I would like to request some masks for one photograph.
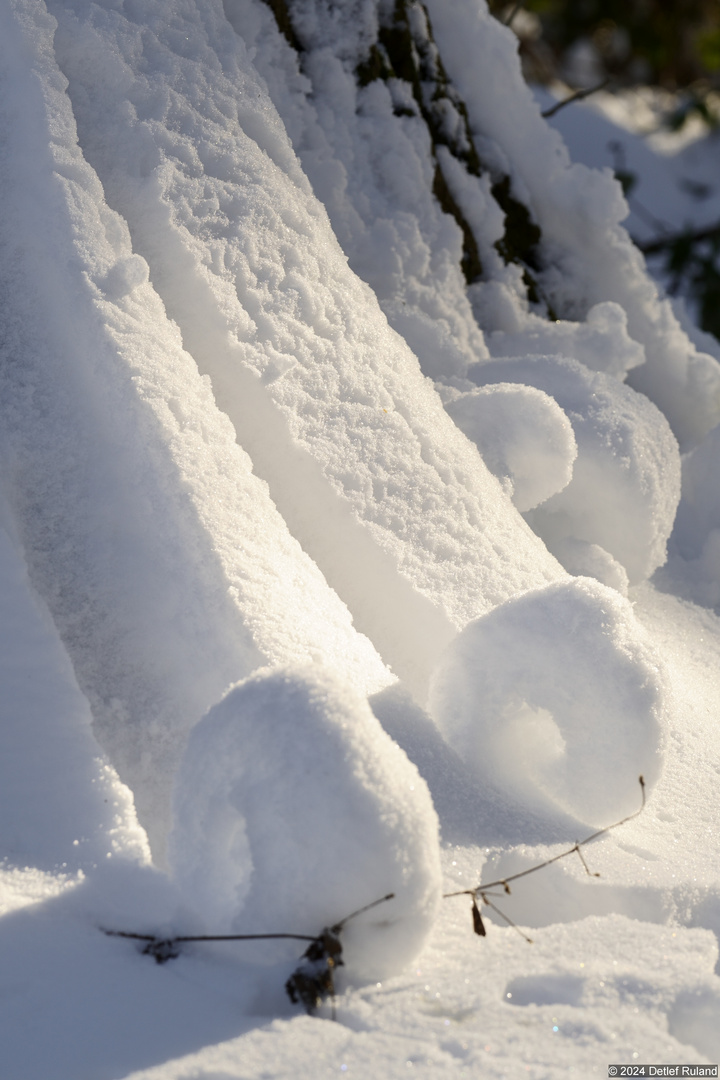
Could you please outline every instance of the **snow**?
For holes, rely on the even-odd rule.
[[[243,1037],[158,1067],[137,1072],[127,1080],[210,1080],[260,1075],[269,1067],[273,1076],[381,1075],[394,1080],[416,1070],[435,1080],[454,1074],[496,1078],[508,1076],[563,1076],[571,1070],[581,1076],[606,1075],[608,1061],[628,1061],[695,1062],[706,1056],[682,1043],[682,1006],[699,991],[712,1009],[716,944],[707,931],[688,931],[680,942],[669,928],[637,923],[621,916],[591,917],[579,923],[559,924],[530,948],[518,936],[492,930],[478,948],[468,948],[469,911],[461,900],[456,911],[449,904],[423,964],[400,979],[348,996],[341,1025],[324,1024],[321,1044],[307,1019],[276,1022]],[[712,1023],[696,1018],[707,1050],[714,1048]],[[443,965],[443,953],[458,956],[453,967]],[[640,983],[634,978],[635,964],[641,967],[647,981]],[[518,993],[518,1005],[507,994]],[[672,1013],[679,990],[677,1014]]]
[[[55,40],[84,151],[99,176],[110,203],[127,221],[134,246],[147,260],[158,291],[203,373],[209,374],[217,398],[292,531],[342,599],[352,608],[358,629],[369,635],[392,670],[423,694],[436,645],[490,605],[562,575],[561,569],[513,510],[471,446],[449,420],[411,352],[390,329],[372,294],[350,271],[325,214],[314,197],[240,41],[233,40],[218,3],[176,8],[172,28],[151,20],[152,6],[134,18],[65,3],[52,6],[61,20]],[[103,69],[105,94],[91,93],[98,67]],[[508,556],[501,567],[493,561],[494,545],[500,541]],[[136,59],[146,52],[154,58],[151,66]],[[187,41],[197,41],[199,53],[187,48]]]
[[[418,952],[435,919],[440,898],[440,868],[437,818],[426,784],[398,746],[384,733],[365,699],[351,693],[337,678],[308,669],[260,671],[231,690],[193,730],[178,775],[175,796],[175,826],[171,838],[171,868],[183,894],[205,920],[209,933],[249,933],[260,924],[271,928],[294,925],[299,933],[310,933],[391,892],[394,898],[373,914],[351,922],[344,937],[344,960],[351,978],[377,979],[402,968]]]
[[[531,592],[470,623],[444,653],[432,678],[429,708],[443,735],[485,786],[540,814],[551,814],[558,807],[592,826],[628,813],[637,794],[633,783],[641,773],[652,786],[660,773],[663,735],[670,711],[666,686],[657,655],[643,637],[628,602],[592,579],[581,578]],[[564,672],[562,683],[557,678],[558,668]]]
[[[321,21],[311,3],[303,5],[302,26],[295,26],[305,45],[301,72],[297,56],[277,30],[271,10],[253,0],[226,0],[225,7],[229,21],[249,47],[258,49],[253,61],[284,121],[295,150],[316,194],[322,201],[352,269],[371,286],[392,326],[411,344],[425,373],[436,379],[447,373],[462,374],[467,364],[488,351],[474,319],[458,262],[459,229],[430,194],[434,168],[427,137],[409,86],[398,78],[357,88],[353,67],[377,32],[375,4],[346,5],[351,17],[330,16],[342,21],[342,33],[336,25],[334,50],[329,50],[322,32],[330,9],[320,4]],[[488,232],[488,216],[499,222],[498,208],[476,187],[471,197],[482,205],[483,230]]]
[[[50,871],[60,866],[68,877],[97,866],[98,862],[121,852],[145,863],[151,858],[144,831],[137,825],[131,792],[121,784],[113,767],[101,756],[92,732],[92,716],[88,703],[79,690],[72,667],[47,610],[30,585],[22,555],[6,529],[0,526],[0,576],[3,600],[2,621],[0,625],[0,665],[3,693],[0,705],[0,759],[2,763],[2,811],[0,815],[3,858],[15,866]],[[7,520],[7,508],[2,507],[2,517]]]
[[[630,335],[645,348],[646,361],[630,378],[631,383],[654,401],[664,412],[684,449],[696,444],[720,419],[720,377],[711,356],[696,349],[683,333],[668,300],[661,298],[654,283],[645,275],[642,258],[620,224],[628,212],[621,188],[609,171],[592,170],[580,162],[572,163],[560,137],[545,123],[528,87],[523,82],[516,56],[517,44],[511,31],[489,16],[484,0],[460,0],[450,7],[441,0],[428,0],[428,12],[449,73],[466,102],[472,130],[501,148],[502,157],[511,163],[514,183],[526,194],[552,253],[552,265],[543,272],[542,283],[560,316],[581,320],[596,303],[619,302],[627,314]]]
[[[720,767],[720,509],[714,476],[720,448],[720,345],[696,327],[692,305],[667,298],[628,236],[716,220],[717,140],[710,135],[671,149],[630,129],[636,106],[593,98],[541,119],[542,93],[523,85],[513,34],[489,16],[485,1],[291,0],[9,0],[0,10],[0,674],[0,1033],[4,1072],[14,1080],[301,1080],[329,1075],[511,1078],[605,1075],[608,1062],[715,1062],[720,1054],[717,778]],[[309,943],[331,930],[343,947],[333,988],[311,1017],[284,992]],[[479,899],[487,935],[474,935],[469,891],[551,860],[555,862]],[[612,175],[617,140],[639,182],[627,203]],[[149,938],[174,942],[178,955],[162,964],[143,952]],[[274,940],[185,941],[208,934],[290,934]],[[540,237],[517,262],[509,233]]]
[[[553,398],[571,421],[578,448],[571,481],[527,516],[535,529],[562,562],[562,545],[571,539],[602,547],[624,568],[632,585],[646,579],[666,561],[668,539],[671,533],[680,496],[680,456],[677,444],[666,420],[647,398],[602,372],[593,373],[575,360],[555,355],[505,359],[476,365],[470,372],[471,378],[482,386],[511,382],[535,387]]]
[[[13,317],[2,379],[3,451],[8,464],[8,494],[35,583],[59,626],[83,692],[91,699],[98,737],[135,793],[139,813],[161,853],[168,822],[170,790],[184,735],[228,686],[263,662],[295,662],[325,656],[368,692],[393,680],[371,644],[354,630],[349,613],[289,531],[233,434],[147,278],[147,265],[131,248],[126,226],[106,205],[100,183],[79,152],[68,98],[52,54],[52,22],[36,14],[23,43],[38,42],[33,69],[4,100],[9,122],[19,112],[24,124],[14,123],[5,150],[16,155],[20,168],[4,173],[4,240],[13,256],[5,262],[4,304]],[[32,138],[45,147],[39,169],[22,144]],[[15,30],[6,12],[5,51],[12,52]],[[118,299],[118,281],[136,280],[135,289]],[[284,617],[288,604],[295,610],[292,624]]]
[[[493,356],[524,356],[532,354],[542,355],[550,353],[571,356],[591,370],[604,372],[623,378],[628,371],[645,362],[645,348],[628,336],[627,329],[627,315],[618,303],[607,301],[589,308],[585,321],[577,323],[561,320],[553,322],[526,315],[523,327],[516,311],[512,322],[505,330],[497,329],[488,334],[488,346]]]
[[[512,502],[521,512],[532,509],[567,487],[571,479],[578,448],[568,415],[549,394],[528,385],[508,382],[491,385],[460,394],[446,402],[446,409],[461,429],[478,447],[488,468],[497,476],[509,480]]]

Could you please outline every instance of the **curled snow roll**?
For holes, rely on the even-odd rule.
[[[543,816],[567,814],[595,827],[635,809],[638,777],[642,773],[650,786],[660,774],[663,725],[668,708],[668,691],[661,665],[628,603],[613,590],[589,578],[578,578],[525,594],[470,623],[443,654],[431,682],[430,710],[447,740],[488,787]]]
[[[394,898],[349,922],[342,935],[344,963],[351,979],[376,979],[399,970],[419,951],[432,925],[440,899],[438,821],[427,786],[404,753],[381,728],[364,697],[316,668],[262,670],[231,689],[193,730],[179,773],[175,801],[175,827],[169,844],[173,871],[187,898],[214,933],[283,931],[316,934],[364,905],[393,892]]]

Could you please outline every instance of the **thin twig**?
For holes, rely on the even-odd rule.
[[[512,928],[523,937],[525,941],[531,944],[533,943],[532,939],[527,936],[521,929],[490,900],[483,891],[480,895],[484,903],[494,911]]]
[[[599,91],[607,86],[610,80],[606,78],[604,81],[593,87],[574,91],[571,95],[545,110],[541,114],[542,117],[547,119],[553,116],[566,106],[577,101],[582,100]]]
[[[575,849],[582,864],[588,876],[600,877],[601,876],[599,872],[592,872],[591,873],[578,844]]]
[[[175,936],[166,940],[170,943],[208,941],[290,939],[314,942],[318,940],[318,935],[310,935],[287,933],[262,933],[260,934],[203,935],[185,935]],[[394,898],[395,893],[391,893],[359,909],[332,926],[331,930],[335,933],[339,933],[347,922],[380,904]],[[156,935],[151,935],[101,928],[106,935],[153,942],[159,940]]]
[[[146,943],[142,951],[143,955],[152,956],[158,965],[180,956],[179,944],[190,942],[236,941],[283,939],[301,940],[309,943],[297,969],[290,975],[285,985],[286,992],[293,1003],[303,1002],[309,1014],[313,1012],[328,995],[332,999],[332,1020],[336,1019],[335,987],[334,974],[336,968],[343,965],[340,935],[345,925],[351,920],[395,897],[394,892],[388,894],[354,911],[330,927],[326,927],[317,935],[298,934],[286,932],[276,932],[253,934],[187,935],[165,938],[134,932],[101,928],[106,935],[142,941]]]
[[[482,891],[502,886],[509,893],[509,882],[517,880],[546,867],[574,853],[579,852],[579,848],[586,845],[603,835],[637,817],[643,812],[646,803],[645,782],[641,774],[639,781],[641,787],[642,801],[639,809],[622,819],[594,832],[565,851],[536,865],[502,879],[478,886],[473,890],[462,890],[444,895],[444,897],[463,895],[473,892],[477,894]]]
[[[646,798],[644,777],[640,774],[639,779],[642,798],[641,805],[638,810],[620,820],[598,830],[561,853],[533,866],[502,879],[485,884],[481,883],[476,887],[443,894],[443,898],[467,895],[471,896],[473,903],[472,914],[475,933],[485,937],[485,930],[477,904],[478,897],[531,944],[533,940],[527,937],[520,928],[493,903],[489,897],[489,890],[502,887],[506,894],[511,894],[510,883],[544,868],[570,855],[577,853],[587,874],[594,877],[600,877],[599,873],[591,872],[580,850],[585,845],[614,829],[639,816],[645,808]]]
[[[515,17],[524,5],[524,0],[518,0],[518,1],[504,20],[504,25],[511,27],[513,21]]]
[[[167,939],[171,943],[186,942],[209,941],[250,940],[277,939],[291,939],[307,941],[317,941],[317,936],[288,933],[265,933],[263,934],[235,935],[188,935],[172,937]],[[122,931],[103,929],[105,935],[149,941],[155,941],[159,940],[156,935],[148,935]]]
[[[333,972],[336,966],[342,965],[342,947],[339,936],[344,926],[351,920],[395,897],[394,892],[388,894],[356,910],[315,936],[285,932],[275,932],[254,934],[200,935],[182,935],[165,939],[152,935],[134,932],[101,928],[106,935],[142,941],[148,943],[142,953],[153,956],[159,965],[179,955],[176,946],[182,943],[206,941],[234,941],[288,939],[305,941],[311,943],[301,959],[305,960],[285,985],[292,1002],[302,1000],[310,1013],[328,993],[332,997],[333,1019],[335,1015],[335,994]],[[618,821],[595,831],[566,850],[540,863],[499,880],[444,894],[443,899],[463,895],[471,895],[474,931],[481,936],[485,936],[485,930],[477,902],[478,897],[528,942],[533,943],[515,923],[494,904],[490,889],[501,888],[510,895],[510,883],[544,868],[577,852],[587,875],[597,877],[601,874],[591,872],[580,849],[610,831],[638,817],[644,809],[646,800],[645,783],[642,774],[639,778],[642,798],[641,805],[637,810]]]
[[[395,894],[392,892],[368,904],[347,916],[339,922],[333,925],[332,929],[336,934],[341,930],[346,923],[367,911],[381,904],[394,898]]]

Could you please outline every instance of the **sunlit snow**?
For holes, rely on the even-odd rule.
[[[312,1080],[322,1076],[528,1078],[605,1075],[609,1062],[708,1063],[720,1059],[718,776],[720,772],[720,507],[720,348],[650,276],[629,234],[644,239],[643,221],[608,169],[608,140],[619,139],[656,218],[694,213],[683,179],[715,185],[718,147],[710,135],[667,155],[615,122],[604,100],[568,107],[547,123],[520,72],[514,36],[477,0],[276,0],[8,0],[0,9],[0,579],[3,601],[0,623],[0,1074],[12,1080]],[[310,938],[329,930],[343,942],[333,990],[311,1016],[284,991]],[[468,889],[519,874],[626,816],[632,819],[490,898],[477,936]],[[147,941],[265,932],[272,941],[176,942],[166,964],[142,953]],[[397,60],[406,45],[421,79]],[[718,202],[695,205],[700,225]]]

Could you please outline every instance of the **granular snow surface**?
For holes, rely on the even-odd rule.
[[[597,140],[619,139],[655,215],[707,224],[711,208],[676,194],[684,177],[715,184],[716,140],[704,137],[672,154],[616,123],[619,106],[606,98],[561,110],[548,125],[521,75],[513,34],[489,15],[485,0],[286,0],[7,0],[0,10],[0,673],[0,1073],[9,1080],[306,1080],[327,1076],[520,1078],[605,1077],[608,1064],[712,1064],[720,1061],[720,816],[720,509],[715,480],[720,449],[720,348],[650,276],[622,221],[642,240],[641,218],[607,168]]]

